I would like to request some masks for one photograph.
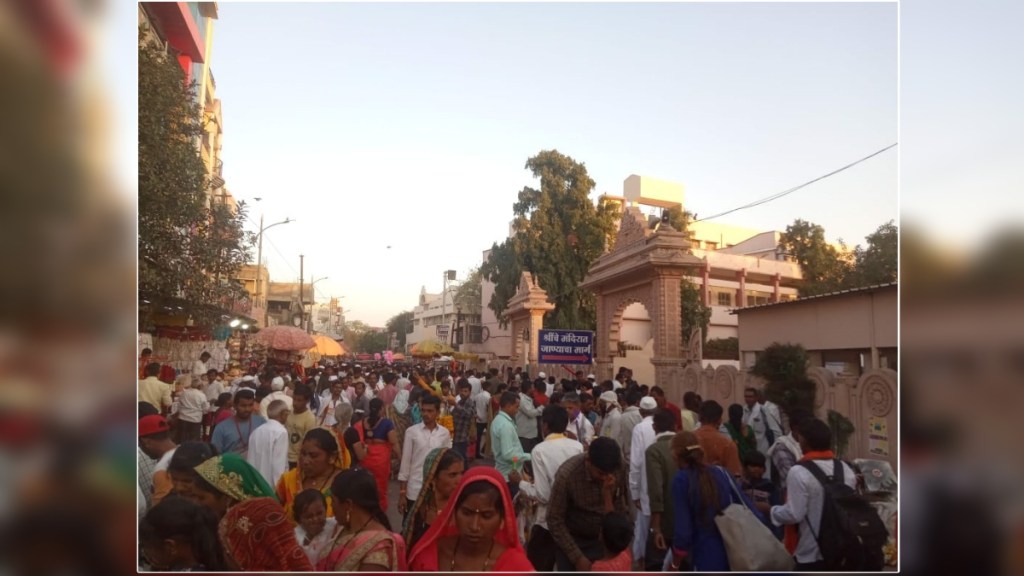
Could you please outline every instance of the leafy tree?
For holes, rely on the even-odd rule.
[[[786,411],[797,408],[813,411],[816,393],[816,385],[806,377],[806,373],[809,361],[806,350],[800,344],[782,344],[776,342],[767,347],[758,357],[750,372],[767,380],[765,391],[766,397]]]
[[[358,352],[372,354],[382,352],[388,349],[390,341],[390,336],[387,332],[371,331],[362,335]]]
[[[703,351],[703,355],[705,359],[723,360],[739,360],[739,346],[737,337],[730,337],[728,338],[718,338],[709,340],[704,344]]]
[[[194,316],[202,316],[203,305],[226,306],[244,294],[239,284],[231,281],[248,258],[253,235],[244,231],[245,209],[243,202],[235,213],[228,206],[208,200],[209,179],[197,145],[203,133],[203,123],[195,95],[195,84],[187,85],[182,71],[173,57],[146,38],[145,30],[140,27],[138,132],[139,144],[139,230],[138,249],[139,291],[155,301],[150,310],[159,310],[161,301],[170,298],[181,298],[196,306]]]
[[[800,288],[800,296],[808,296],[840,290],[845,287],[852,271],[849,255],[831,245],[825,240],[824,229],[818,225],[798,219],[781,235],[780,245],[783,250],[794,257],[801,267],[805,284]]]
[[[504,313],[508,302],[516,293],[522,269],[518,256],[510,239],[501,244],[493,243],[488,260],[480,268],[481,276],[496,285],[487,306],[496,313],[501,328],[508,327],[508,320]]]
[[[464,281],[459,286],[454,297],[454,302],[457,308],[461,310],[464,315],[476,316],[480,315],[482,306],[481,302],[482,298],[482,276],[480,267],[475,267],[468,272]]]
[[[891,219],[890,221],[880,226],[874,233],[866,237],[868,243],[866,248],[862,248],[858,245],[854,250],[856,283],[860,286],[865,286],[895,282],[898,276],[898,228]]]
[[[513,236],[500,245],[494,246],[490,261],[481,268],[481,274],[496,285],[495,295],[488,305],[503,322],[508,300],[516,292],[522,269],[533,273],[557,308],[546,320],[546,325],[555,328],[593,329],[596,325],[594,295],[579,287],[591,264],[604,252],[606,240],[614,229],[616,212],[608,205],[595,206],[589,197],[595,186],[584,165],[554,150],[547,150],[529,159],[525,165],[540,182],[540,189],[523,187],[514,206]]]
[[[386,324],[386,330],[388,334],[396,333],[399,349],[404,350],[406,343],[407,334],[412,331],[413,327],[414,313],[411,311],[404,311],[389,319]]]
[[[681,284],[682,342],[688,343],[693,330],[700,327],[703,342],[707,340],[707,332],[711,317],[712,311],[710,307],[703,304],[700,289],[695,283],[684,277]]]

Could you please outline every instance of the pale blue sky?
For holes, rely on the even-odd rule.
[[[300,253],[306,254],[306,278],[330,276],[316,285],[319,296],[344,295],[350,318],[377,324],[415,304],[421,286],[439,292],[443,269],[463,271],[479,263],[482,251],[505,237],[517,191],[535,183],[523,166],[528,157],[552,147],[586,164],[598,192],[622,194],[622,180],[634,173],[683,183],[687,209],[707,216],[798,185],[897,141],[897,8],[895,4],[259,4],[221,2],[211,60],[226,123],[223,155],[228,186],[238,199],[263,197],[250,214],[256,222],[262,210],[270,223],[289,216],[299,221],[267,232],[264,250],[274,280],[297,280]],[[898,147],[843,173],[764,206],[727,216],[717,221],[754,228],[781,230],[798,217],[824,225],[829,237],[856,244],[879,225],[898,216]]]

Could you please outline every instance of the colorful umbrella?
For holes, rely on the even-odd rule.
[[[316,344],[311,336],[303,330],[296,327],[281,325],[267,327],[260,330],[254,337],[256,341],[270,348],[278,350],[295,351],[304,351],[314,347]]]
[[[411,348],[411,355],[419,357],[429,357],[436,353],[440,354],[453,353],[454,351],[450,346],[441,343],[435,340],[428,339],[417,343]]]
[[[340,356],[345,354],[343,347],[336,341],[324,335],[316,335],[312,337],[315,345],[309,349],[323,356]]]

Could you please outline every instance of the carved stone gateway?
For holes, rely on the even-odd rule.
[[[506,313],[511,327],[511,347],[510,354],[514,363],[521,364],[536,363],[538,358],[538,344],[539,332],[543,327],[543,317],[545,313],[555,309],[555,305],[549,302],[546,291],[539,286],[532,274],[523,271],[517,293],[508,301],[508,309]]]
[[[689,351],[683,349],[681,318],[681,284],[689,269],[703,266],[703,261],[688,253],[690,245],[684,234],[665,225],[656,232],[648,228],[646,219],[637,207],[629,207],[623,215],[621,225],[613,247],[594,262],[581,286],[595,293],[597,322],[595,359],[596,367],[595,374],[600,381],[612,378],[613,360],[618,348],[623,312],[631,303],[642,302],[651,317],[654,351],[651,361],[655,368],[655,384],[663,388],[671,399],[680,399],[684,390],[685,368]]]

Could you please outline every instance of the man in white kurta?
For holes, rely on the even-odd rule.
[[[247,461],[262,474],[271,487],[275,487],[279,479],[288,469],[288,455],[290,444],[288,433],[285,427],[290,411],[286,403],[282,400],[274,400],[268,407],[268,422],[252,431],[249,441],[249,449],[246,455]]]
[[[654,430],[653,421],[653,415],[658,409],[655,399],[650,396],[642,398],[640,404],[641,422],[633,429],[631,443],[629,467],[629,480],[631,497],[639,512],[636,521],[636,528],[634,532],[633,553],[634,561],[639,567],[643,567],[651,516],[646,467],[646,449],[655,443],[657,436]]]

